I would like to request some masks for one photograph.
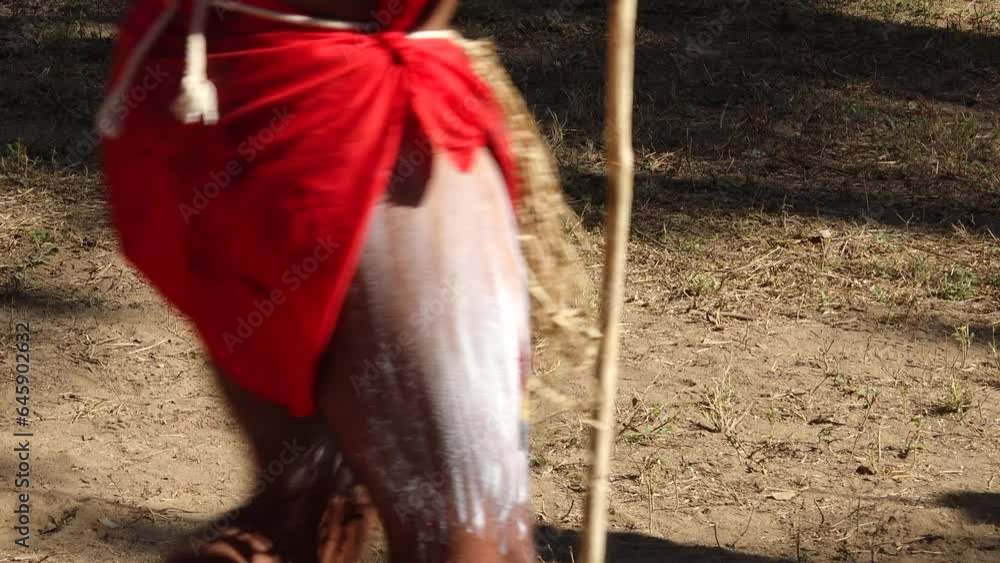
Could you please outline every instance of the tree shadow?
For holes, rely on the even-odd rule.
[[[669,209],[750,209],[864,219],[890,225],[909,224],[944,230],[955,224],[996,231],[1000,209],[995,203],[1000,181],[995,165],[1000,156],[989,137],[1000,124],[1000,37],[995,36],[1000,26],[965,29],[957,21],[939,26],[931,16],[902,18],[908,23],[892,23],[844,13],[844,7],[822,0],[749,2],[745,0],[666,1],[639,5],[633,139],[637,154],[636,198]],[[504,20],[495,2],[471,0],[464,5],[462,22],[472,35],[494,36],[514,79],[540,119],[559,158],[568,193],[592,201],[603,189],[603,176],[599,174],[602,133],[606,6],[569,0],[546,5],[517,0],[503,12],[518,14],[515,21]]]
[[[797,182],[784,184],[767,180],[734,175],[695,179],[686,179],[638,172],[635,177],[636,202],[659,211],[669,212],[736,214],[750,211],[826,218],[929,230],[950,230],[952,225],[961,223],[971,230],[987,230],[1000,233],[1000,207],[989,193],[978,197],[946,191],[932,196],[909,198],[888,186],[864,191],[842,188],[819,190],[811,190]],[[585,170],[569,169],[563,171],[572,192],[583,199],[577,207],[588,204],[604,205],[606,201],[605,177]],[[595,214],[583,214],[584,225],[595,229],[603,219]]]
[[[86,507],[89,519],[98,514],[109,516],[109,522],[94,527],[80,522],[66,522],[53,529],[41,532],[41,537],[58,537],[63,548],[69,547],[87,535],[94,534],[102,545],[159,557],[182,552],[192,547],[191,538],[223,521],[225,510],[215,514],[166,514],[152,510],[143,504],[72,493],[58,486],[45,493],[71,502],[75,507],[71,512],[74,517]],[[640,533],[611,530],[608,535],[607,558],[608,563],[659,563],[663,561],[674,561],[686,563],[790,563],[796,560],[794,555],[780,556],[754,554],[718,546],[688,545]],[[1000,493],[957,491],[937,497],[937,505],[963,511],[972,523],[993,526],[1000,526]],[[580,531],[544,524],[535,528],[535,543],[540,560],[546,563],[571,563],[579,558]],[[926,540],[935,542],[936,549],[954,550],[953,555],[959,554],[964,546],[987,551],[996,550],[995,542],[989,538],[928,536]],[[376,533],[366,561],[370,563],[385,561],[385,546],[379,542],[380,535]],[[48,475],[37,474],[40,482],[59,483],[63,481],[47,481]],[[894,499],[903,504],[914,504],[912,500]],[[0,468],[12,469],[0,460]],[[822,493],[837,495],[834,491]]]
[[[998,156],[989,135],[991,125],[1000,126],[1000,40],[989,26],[934,25],[934,15],[906,14],[905,23],[886,23],[874,15],[853,15],[831,0],[771,1],[727,0],[665,0],[640,4],[636,45],[635,142],[641,158],[637,188],[657,194],[648,200],[669,210],[687,204],[697,209],[752,209],[866,219],[886,224],[917,224],[941,229],[960,222],[996,231],[1000,211],[995,203],[1000,177],[993,170]],[[0,129],[0,145],[22,139],[33,152],[75,166],[94,164],[93,122],[112,40],[81,25],[114,21],[124,3],[117,0],[93,0],[75,8],[47,8],[47,13],[0,16],[0,67],[7,80],[0,82],[0,107],[6,118]],[[457,23],[471,36],[493,36],[511,73],[544,124],[558,126],[561,137],[550,140],[579,154],[600,143],[602,137],[606,4],[574,0],[553,2],[466,0]],[[586,165],[561,156],[568,192],[589,199],[603,184]],[[641,169],[648,160],[662,157],[668,163],[663,170]],[[934,105],[930,114],[912,110],[907,104]],[[850,136],[865,136],[864,142],[852,144]]]
[[[108,304],[106,300],[99,297],[84,297],[73,293],[69,290],[60,290],[53,288],[42,288],[38,287],[26,288],[19,285],[0,285],[0,302],[12,307],[19,311],[30,313],[26,318],[45,317],[50,315],[61,316],[85,311],[89,314],[99,317]]]
[[[1000,526],[1000,494],[987,492],[958,491],[942,495],[937,499],[940,505],[962,511],[973,523],[995,526]]]
[[[191,520],[159,520],[145,512],[141,507],[114,502],[114,508],[135,516],[131,520],[115,523],[121,526],[94,530],[98,539],[110,547],[133,551],[141,551],[147,554],[160,557],[194,551],[198,544],[198,538],[206,535],[198,533],[216,523],[217,519]],[[608,536],[607,559],[608,563],[659,563],[666,560],[688,563],[791,563],[792,559],[762,556],[716,547],[685,545],[637,533],[611,531]],[[536,546],[540,560],[546,563],[572,563],[577,556],[573,552],[578,549],[580,532],[545,525],[536,529]],[[368,548],[368,556],[363,559],[368,563],[388,561],[386,547],[377,533]],[[55,532],[61,534],[76,534],[80,531],[67,530]]]
[[[747,0],[665,0],[639,5],[636,57],[637,94],[656,93],[673,98],[689,93],[691,98],[713,105],[755,94],[738,86],[765,72],[777,79],[811,78],[836,83],[864,80],[893,95],[909,99],[920,96],[971,106],[1000,100],[996,77],[1000,76],[1000,37],[950,24],[945,27],[923,25],[917,20],[904,25],[836,12],[837,3],[820,0],[751,2]],[[516,0],[499,7],[491,0],[467,0],[463,4],[459,22],[474,31],[493,35],[512,53],[526,41],[551,52],[534,60],[541,64],[518,65],[517,57],[512,58],[515,75],[534,100],[544,103],[546,92],[557,105],[561,92],[553,86],[552,78],[566,79],[560,83],[585,80],[598,89],[603,83],[604,28],[607,16],[606,4],[576,1],[544,3]],[[730,71],[705,83],[704,71]],[[509,14],[516,14],[516,21],[510,22]],[[800,56],[807,51],[816,56]]]
[[[0,16],[0,104],[0,109],[6,117],[0,125],[0,148],[16,142],[23,144],[33,158],[58,165],[93,167],[96,160],[94,148],[97,138],[93,131],[93,119],[102,94],[105,67],[110,61],[114,13],[99,16],[97,12],[84,11],[77,15],[45,13]],[[87,147],[81,155],[80,144]]]
[[[606,560],[610,563],[660,563],[664,561],[674,561],[688,563],[789,563],[792,559],[761,556],[718,547],[697,546],[680,544],[664,539],[633,532],[610,531],[608,537]],[[575,530],[564,529],[544,524],[536,529],[536,544],[539,555],[545,563],[571,563],[577,556],[574,552],[579,544],[580,533]]]

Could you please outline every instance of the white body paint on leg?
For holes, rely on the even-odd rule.
[[[444,157],[436,154],[426,192],[417,206],[382,204],[374,213],[356,283],[367,297],[377,343],[387,353],[371,360],[376,373],[366,372],[355,387],[371,416],[364,422],[371,441],[365,453],[367,461],[403,504],[395,507],[396,516],[418,523],[420,539],[418,560],[431,561],[458,526],[471,535],[497,534],[496,543],[504,547],[528,533],[529,475],[527,452],[522,449],[521,378],[529,348],[529,307],[525,269],[519,250],[516,223],[501,175],[489,152],[482,149],[468,175],[460,172]]]

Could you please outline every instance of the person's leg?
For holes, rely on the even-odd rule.
[[[356,277],[319,375],[317,401],[322,415],[328,420],[347,460],[369,492],[386,529],[394,563],[526,563],[535,561],[528,480],[529,476],[521,416],[522,374],[529,349],[528,300],[525,273],[519,252],[516,224],[502,176],[488,151],[482,149],[469,173],[459,172],[445,156],[435,155],[429,178],[427,170],[398,170],[388,199],[375,210]]]
[[[339,450],[370,492],[382,518],[395,562],[524,563],[535,561],[528,484],[527,456],[520,417],[521,385],[528,345],[527,296],[514,219],[501,177],[487,151],[482,150],[471,172],[462,175],[445,159],[437,157],[431,178],[429,165],[397,172],[390,198],[374,213],[362,261],[335,335],[318,374],[317,401],[323,418],[294,419],[282,407],[260,400],[220,377],[232,411],[251,441],[258,470],[268,485],[231,523],[194,539],[193,548],[170,561],[262,563],[317,561],[324,563],[356,563],[362,551],[371,516],[365,491],[353,481]],[[279,469],[290,443],[307,451]]]
[[[171,563],[195,562],[278,563],[355,563],[359,561],[374,514],[365,495],[343,463],[327,426],[319,417],[293,418],[280,406],[258,398],[240,388],[219,373],[218,380],[232,413],[251,443],[255,462],[256,482],[255,496],[249,503],[197,532],[190,539],[187,546],[170,559]]]

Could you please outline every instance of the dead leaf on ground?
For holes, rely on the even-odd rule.
[[[776,491],[769,494],[768,498],[781,501],[787,501],[792,499],[799,495],[794,491]]]

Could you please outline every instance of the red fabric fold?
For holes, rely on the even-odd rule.
[[[460,46],[446,39],[414,39],[396,31],[367,35],[282,24],[231,12],[213,13],[208,32],[209,74],[219,93],[220,123],[210,126],[180,124],[170,112],[182,75],[187,16],[181,11],[148,57],[126,97],[127,114],[120,137],[103,141],[103,167],[113,219],[125,255],[172,304],[192,320],[214,361],[242,387],[260,397],[285,405],[297,417],[314,413],[313,391],[317,361],[331,338],[359,257],[370,209],[383,194],[399,154],[406,123],[415,123],[434,151],[445,151],[461,169],[469,169],[475,149],[490,147],[506,177],[512,198],[516,197],[514,168],[503,129],[502,115],[489,90],[474,74]],[[111,71],[112,80],[121,72],[122,62],[163,6],[163,0],[143,0],[133,5],[122,26]],[[289,11],[271,0],[264,7]]]

